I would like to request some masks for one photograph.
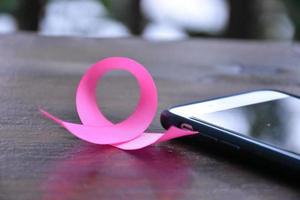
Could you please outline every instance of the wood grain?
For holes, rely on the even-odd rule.
[[[268,88],[280,89],[300,95],[300,45],[292,43],[258,42],[194,39],[175,42],[150,42],[135,38],[121,39],[105,39],[51,38],[37,36],[33,34],[21,33],[20,34],[0,36],[0,152],[0,199],[157,199],[243,199],[247,200],[260,199],[268,200],[283,199],[300,199],[300,192],[298,184],[292,182],[296,177],[290,177],[269,169],[271,164],[265,163],[260,164],[234,152],[216,147],[204,141],[195,141],[190,138],[165,143],[134,152],[125,152],[106,146],[99,146],[80,141],[52,122],[43,118],[38,112],[38,107],[42,107],[66,120],[80,122],[75,111],[74,97],[77,84],[85,70],[94,62],[108,56],[125,56],[133,58],[142,63],[154,76],[159,92],[159,109],[150,130],[163,131],[159,122],[160,112],[165,108],[181,103],[253,89]],[[126,73],[113,73],[106,76],[98,90],[98,98],[104,111],[112,121],[121,121],[133,110],[138,97],[136,81]]]

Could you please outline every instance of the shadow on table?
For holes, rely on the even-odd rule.
[[[268,160],[245,151],[238,151],[227,146],[213,142],[191,136],[186,137],[171,141],[175,145],[181,145],[182,148],[186,149],[186,151],[195,153],[199,153],[218,160],[222,162],[226,162],[230,164],[235,165],[244,170],[248,171],[252,173],[258,174],[273,181],[279,182],[299,190],[300,174],[299,169],[292,169],[270,160]]]

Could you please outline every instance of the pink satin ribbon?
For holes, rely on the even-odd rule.
[[[63,121],[55,117],[44,110],[40,110],[45,116],[51,119],[65,128],[74,135],[79,138],[86,141],[97,144],[108,144],[124,150],[130,150],[139,149],[147,146],[156,143],[188,135],[192,135],[196,133],[191,131],[185,130],[172,126],[164,133],[146,133],[145,131],[152,121],[155,115],[157,107],[157,90],[154,82],[148,71],[140,64],[132,59],[121,57],[111,57],[102,60],[93,65],[86,73],[81,80],[77,89],[76,98],[76,108],[82,124],[77,124]],[[101,112],[96,101],[96,89],[98,80],[106,73],[112,70],[125,70],[131,73],[137,80],[140,92],[140,96],[138,104],[133,114],[123,121],[113,125]]]

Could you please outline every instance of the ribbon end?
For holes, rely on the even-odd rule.
[[[52,115],[46,111],[40,108],[39,109],[40,113],[46,117],[59,124],[63,126],[63,121]]]

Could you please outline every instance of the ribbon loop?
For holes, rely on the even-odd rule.
[[[180,129],[172,126],[165,134],[157,133],[146,133],[144,132],[151,123],[155,115],[157,107],[157,90],[153,79],[148,71],[140,64],[132,59],[121,57],[111,57],[102,60],[93,65],[86,73],[81,80],[77,89],[76,98],[76,106],[78,114],[82,124],[77,124],[65,122],[42,110],[41,111],[44,115],[63,126],[73,134],[79,138],[92,143],[101,144],[109,144],[122,149],[138,149],[160,141],[163,141],[182,136],[195,134],[195,132]],[[98,109],[98,106],[96,98],[96,89],[98,81],[104,74],[112,70],[125,70],[131,73],[137,80],[140,92],[139,100],[134,112],[126,119],[116,124],[114,124],[107,119],[101,112],[101,102]]]

